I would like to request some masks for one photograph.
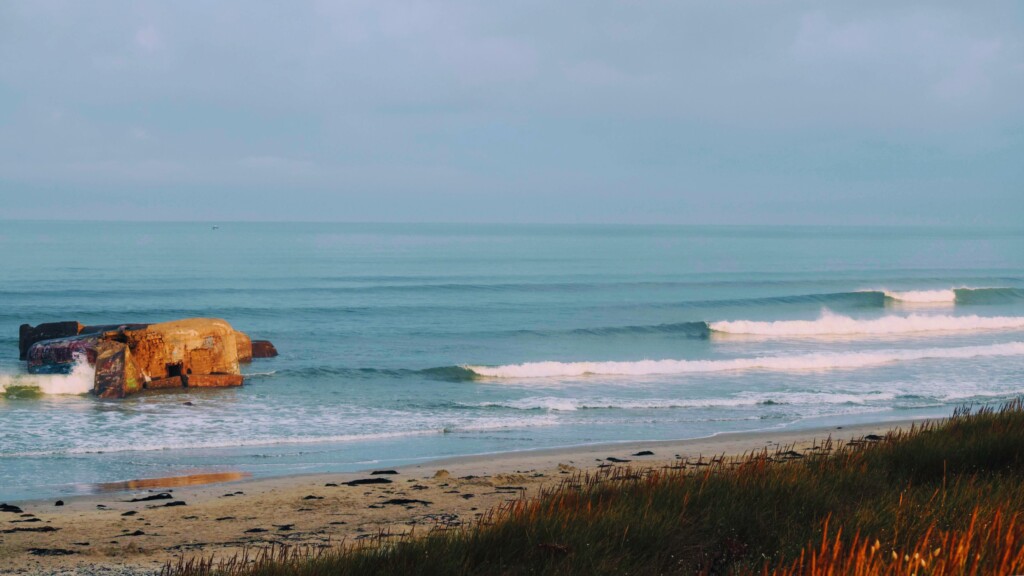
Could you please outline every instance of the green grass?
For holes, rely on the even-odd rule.
[[[44,396],[42,392],[37,386],[19,385],[8,385],[0,394],[2,397],[13,400],[24,399],[35,399]]]
[[[278,549],[220,563],[194,562],[165,567],[164,576],[235,575],[478,574],[993,574],[1024,573],[1024,527],[1017,522],[1017,511],[1024,510],[1024,404],[1017,400],[998,408],[960,409],[947,421],[921,425],[874,442],[828,443],[801,458],[787,457],[784,449],[695,467],[652,469],[617,468],[607,472],[571,477],[534,499],[517,501],[494,511],[474,526],[388,541],[322,550]]]

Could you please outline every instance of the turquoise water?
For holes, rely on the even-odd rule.
[[[92,483],[228,470],[248,471],[258,476],[389,466],[443,456],[629,440],[697,437],[727,431],[941,415],[964,402],[997,402],[1024,392],[1024,231],[963,228],[853,228],[272,224],[180,224],[0,222],[0,501],[86,492]],[[250,377],[242,389],[163,392],[108,402],[80,393],[92,383],[87,366],[68,376],[28,376],[17,358],[18,324],[67,320],[92,324],[162,321],[189,316],[219,316],[256,338],[272,339],[282,355],[243,367]]]

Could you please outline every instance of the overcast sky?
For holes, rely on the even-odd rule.
[[[571,0],[528,2],[258,2],[141,2],[8,0],[0,3],[0,219],[295,220],[382,221],[701,223],[935,223],[1020,224],[1024,219],[1024,6],[1019,2],[612,2]]]

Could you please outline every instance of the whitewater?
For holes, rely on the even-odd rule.
[[[743,320],[710,322],[708,328],[717,333],[768,336],[895,335],[922,332],[944,332],[994,330],[1012,330],[1024,328],[1024,316],[996,316],[992,317],[973,315],[956,316],[911,314],[906,316],[892,315],[868,319],[859,319],[825,310],[817,320],[792,320],[758,321]]]
[[[466,366],[467,369],[480,376],[499,378],[542,378],[596,375],[628,376],[671,375],[741,370],[758,370],[787,371],[853,369],[894,362],[917,361],[927,359],[959,359],[1024,355],[1024,342],[1011,342],[1003,344],[954,348],[933,348],[914,350],[901,350],[837,353],[823,353],[787,356],[743,358],[724,360],[647,360],[631,362],[540,362],[491,367],[481,366]]]

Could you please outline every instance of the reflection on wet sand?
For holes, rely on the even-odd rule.
[[[200,485],[236,481],[249,478],[253,475],[248,472],[231,471],[227,472],[209,473],[157,478],[131,480],[116,482],[91,484],[79,486],[84,492],[93,494],[111,492],[156,488],[163,488]]]

